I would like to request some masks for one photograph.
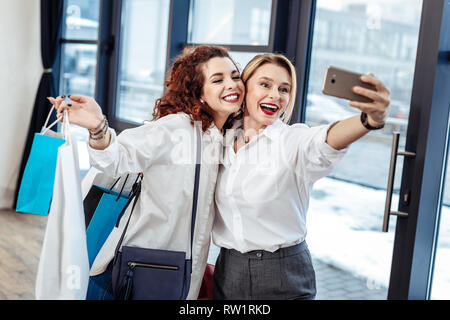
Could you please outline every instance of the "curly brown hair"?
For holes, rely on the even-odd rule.
[[[166,79],[165,84],[167,91],[156,101],[153,113],[153,121],[173,113],[183,112],[190,115],[192,124],[196,121],[202,121],[202,130],[205,131],[212,126],[213,120],[211,109],[207,104],[200,102],[205,79],[203,75],[202,66],[212,58],[217,57],[228,58],[236,65],[226,49],[220,46],[202,45],[192,47],[186,47],[180,55],[175,59]]]

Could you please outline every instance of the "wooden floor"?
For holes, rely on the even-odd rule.
[[[30,214],[24,214],[9,210],[0,210],[0,300],[31,300],[35,298],[34,292],[35,280],[40,253],[46,225],[47,217]]]

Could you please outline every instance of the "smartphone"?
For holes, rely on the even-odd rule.
[[[376,88],[372,85],[361,81],[360,78],[362,74],[357,73],[343,69],[332,66],[329,66],[326,72],[323,85],[322,93],[328,95],[353,101],[366,102],[372,102],[373,100],[364,96],[354,93],[352,89],[354,86],[358,86],[372,90],[376,91]]]

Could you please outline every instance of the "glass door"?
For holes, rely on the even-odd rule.
[[[327,67],[331,65],[361,73],[372,73],[386,84],[391,93],[390,115],[384,129],[370,133],[352,145],[342,161],[329,176],[318,181],[313,188],[307,220],[308,233],[307,238],[316,271],[317,283],[317,299],[386,299],[389,284],[396,218],[391,218],[388,233],[382,232],[383,219],[393,132],[400,132],[400,150],[404,148],[418,40],[422,4],[421,0],[366,1],[344,0],[317,0],[316,7],[305,118],[305,122],[311,126],[330,123],[361,113],[349,106],[347,101],[326,96],[321,93],[324,75]],[[397,177],[394,184],[393,207],[397,205],[401,178]],[[402,161],[397,161],[396,173],[402,173]]]
[[[438,213],[437,225],[438,227],[436,251],[434,261],[431,289],[431,299],[442,300],[450,300],[450,218],[450,178],[448,174],[448,154],[447,156],[447,160],[443,190],[443,195],[440,208],[440,214]]]

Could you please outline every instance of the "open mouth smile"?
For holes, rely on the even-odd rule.
[[[236,93],[233,93],[223,97],[222,99],[227,102],[231,103],[235,103],[239,102],[240,94]]]
[[[261,103],[260,106],[261,109],[265,114],[269,115],[273,115],[281,108],[277,106],[278,105],[267,103]]]

